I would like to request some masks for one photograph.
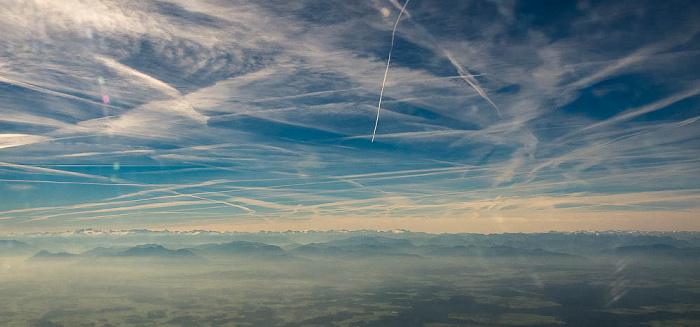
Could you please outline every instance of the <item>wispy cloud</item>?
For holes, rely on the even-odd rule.
[[[50,138],[36,135],[18,134],[0,134],[0,149],[13,147],[25,145],[50,140]]]
[[[606,125],[613,124],[632,119],[639,116],[658,110],[662,109],[683,100],[697,96],[700,92],[700,87],[697,86],[689,90],[652,103],[639,108],[631,109],[627,111],[623,112],[616,116],[598,123],[592,124],[580,130],[585,131],[591,129],[598,128]]]
[[[13,187],[0,188],[0,228],[10,230],[56,226],[87,227],[93,223],[147,226],[176,224],[245,228],[407,228],[438,231],[488,231],[636,227],[698,228],[690,217],[698,211],[698,96],[697,5],[679,1],[668,5],[630,1],[598,3],[585,7],[541,8],[541,4],[500,1],[435,3],[387,1],[327,3],[323,11],[305,1],[266,3],[244,1],[220,3],[175,0],[128,3],[100,0],[51,2],[11,0],[0,11],[0,180]],[[368,129],[380,108],[382,123],[375,136]],[[389,34],[394,45],[390,61],[386,58]]]

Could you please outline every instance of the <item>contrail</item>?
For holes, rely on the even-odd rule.
[[[419,29],[419,34],[426,35],[449,60],[454,67],[458,70],[459,76],[475,90],[481,97],[492,105],[496,109],[498,116],[502,118],[502,115],[498,106],[492,101],[481,87],[475,77],[480,76],[472,74],[461,66],[453,57],[449,51],[441,47],[433,35],[429,32],[419,23],[413,22],[415,28]],[[400,4],[395,0],[390,0],[394,6],[398,8]],[[406,11],[407,18],[411,18],[410,12]]]
[[[444,49],[443,52],[449,60],[458,71],[459,76],[466,82],[484,99],[488,102],[496,109],[498,116],[502,118],[501,112],[497,105],[493,102],[478,84],[478,81],[474,77],[477,75],[473,75],[467,71],[465,71],[459,63],[453,58],[451,54]]]
[[[139,78],[145,81],[155,88],[175,98],[182,97],[182,93],[170,85],[162,81],[147,74],[141,72],[126,65],[120,63],[113,59],[97,55],[93,57],[100,61],[108,67],[117,72],[122,74],[134,76]]]
[[[15,164],[4,162],[0,162],[0,167],[9,167],[15,169],[40,172],[48,174],[63,175],[93,179],[110,181],[111,179],[103,176],[84,174],[76,172],[46,168],[36,166],[28,165]]]
[[[102,106],[106,106],[112,108],[121,110],[121,108],[111,105],[106,104],[89,99],[76,96],[61,92],[55,91],[38,86],[33,84],[20,81],[5,77],[0,76],[0,82],[11,84],[17,86],[36,91],[42,93],[61,97],[75,100],[88,103]]]
[[[377,111],[377,115],[373,132],[371,142],[373,143],[375,136],[378,123],[379,116],[383,94],[391,60],[391,56],[393,49],[395,37],[395,34],[398,24],[405,9],[410,0],[407,0],[403,6],[398,16],[392,31],[391,44],[389,53],[386,67],[381,88]]]

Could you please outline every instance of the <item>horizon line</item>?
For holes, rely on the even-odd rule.
[[[125,233],[141,231],[145,232],[166,233],[175,233],[180,234],[200,232],[223,234],[248,234],[271,233],[325,233],[340,232],[344,233],[363,232],[370,232],[400,234],[409,233],[418,234],[441,235],[454,235],[465,234],[488,235],[523,234],[533,235],[540,234],[559,233],[566,234],[587,233],[591,234],[598,233],[640,233],[644,234],[663,233],[700,233],[700,230],[675,230],[671,231],[655,230],[634,230],[630,229],[626,230],[573,230],[567,231],[559,230],[555,230],[535,232],[502,232],[494,233],[472,232],[447,232],[437,233],[433,232],[413,231],[406,229],[353,229],[355,230],[343,229],[311,230],[283,230],[285,231],[273,230],[243,231],[230,230],[224,231],[200,229],[177,230],[163,229],[135,228],[129,229],[107,229],[85,228],[81,228],[72,230],[36,231],[0,233],[1,237],[24,235],[29,235],[54,234],[60,236],[82,235],[90,237],[89,233],[75,234],[76,232],[93,231],[101,235],[108,234],[118,236],[120,232]]]

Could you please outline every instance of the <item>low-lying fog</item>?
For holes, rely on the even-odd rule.
[[[566,325],[634,326],[645,324],[654,326],[691,325],[700,322],[700,265],[697,235],[636,235],[514,234],[488,237],[471,235],[389,234],[366,234],[289,237],[283,242],[277,234],[266,243],[261,235],[229,236],[213,239],[191,237],[188,243],[166,237],[147,239],[161,243],[131,244],[121,237],[90,238],[86,236],[17,237],[4,241],[0,258],[0,326],[429,326],[481,326]]]

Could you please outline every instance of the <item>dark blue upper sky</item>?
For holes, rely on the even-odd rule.
[[[480,232],[597,229],[700,230],[700,19],[700,4],[693,1],[410,1],[399,20],[374,143],[370,143],[394,25],[405,2],[393,0],[347,1],[28,1],[12,0],[0,7],[0,231],[57,230],[89,227],[248,230],[398,228],[439,232],[470,231]]]

